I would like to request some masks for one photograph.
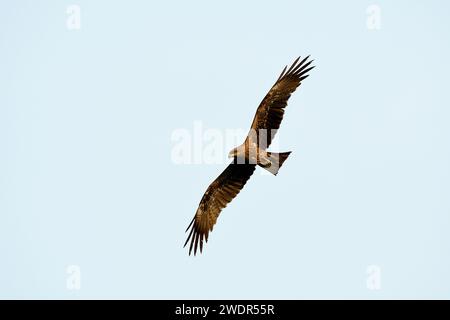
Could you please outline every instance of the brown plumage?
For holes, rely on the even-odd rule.
[[[269,147],[276,132],[279,128],[284,114],[284,110],[287,105],[287,101],[291,95],[301,83],[302,80],[306,79],[309,75],[306,73],[315,67],[313,66],[309,67],[313,60],[306,62],[310,56],[308,56],[299,62],[300,57],[296,59],[289,69],[286,72],[287,66],[285,67],[277,80],[260,104],[257,110],[250,129],[255,131],[258,138],[262,128],[267,130],[267,147]],[[247,138],[252,137],[251,133]]]
[[[312,60],[308,61],[309,56],[300,61],[300,57],[296,59],[289,69],[285,67],[277,80],[258,107],[252,123],[251,128],[244,143],[230,152],[230,157],[234,158],[232,163],[209,185],[200,202],[196,214],[186,230],[190,233],[184,245],[185,247],[190,241],[189,254],[193,251],[195,256],[198,249],[203,250],[203,241],[207,242],[209,233],[213,228],[221,211],[242,189],[258,165],[276,175],[279,169],[291,152],[277,153],[266,151],[280,126],[288,99],[305,78],[309,77],[307,73],[315,67],[311,65]]]

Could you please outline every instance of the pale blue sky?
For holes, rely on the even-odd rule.
[[[444,1],[225,1],[219,4],[208,1],[0,1],[0,149],[0,298],[450,298],[450,118],[449,63],[449,3]],[[225,165],[175,165],[171,160],[171,134],[178,128],[192,129],[197,119],[207,128],[248,128],[257,105],[283,68],[297,56],[311,54],[317,67],[290,101],[279,136],[280,151],[294,151],[276,177],[256,173],[239,196],[222,213],[202,256],[189,257],[183,246],[187,226],[207,185],[222,171]],[[66,29],[66,8],[73,3],[81,7],[81,30]],[[70,264],[81,267],[81,290],[66,289],[66,269]],[[381,30],[368,30],[366,8],[373,3],[381,8]],[[370,264],[381,267],[381,290],[368,290],[366,269]]]

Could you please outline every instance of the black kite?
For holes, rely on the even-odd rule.
[[[277,130],[280,126],[288,99],[305,78],[309,77],[307,73],[315,67],[310,65],[313,60],[308,60],[309,56],[300,61],[300,57],[296,59],[289,69],[285,67],[277,80],[258,107],[248,135],[243,144],[231,150],[228,156],[234,160],[228,166],[209,186],[203,196],[194,217],[186,230],[191,230],[184,246],[186,246],[190,239],[189,254],[193,251],[195,255],[199,246],[201,253],[203,248],[203,241],[207,242],[209,233],[213,228],[222,209],[239,193],[255,170],[256,164],[276,175],[278,171],[291,152],[277,153],[267,152],[266,148],[270,145]]]

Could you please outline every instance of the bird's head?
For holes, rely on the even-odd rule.
[[[234,148],[229,152],[228,157],[228,158],[232,158],[237,157],[238,153],[238,148]]]

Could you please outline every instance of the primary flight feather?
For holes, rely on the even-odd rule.
[[[186,230],[189,234],[184,246],[189,243],[189,254],[196,254],[198,250],[203,251],[203,243],[207,242],[209,233],[213,228],[222,209],[235,198],[253,173],[257,165],[276,175],[278,171],[291,152],[277,153],[266,151],[280,126],[288,99],[305,78],[309,77],[307,73],[315,66],[310,66],[313,60],[308,60],[309,56],[301,60],[297,58],[289,68],[285,67],[275,83],[266,95],[258,107],[249,132],[243,144],[231,150],[228,156],[234,159],[223,172],[209,185],[200,202],[194,217]]]

